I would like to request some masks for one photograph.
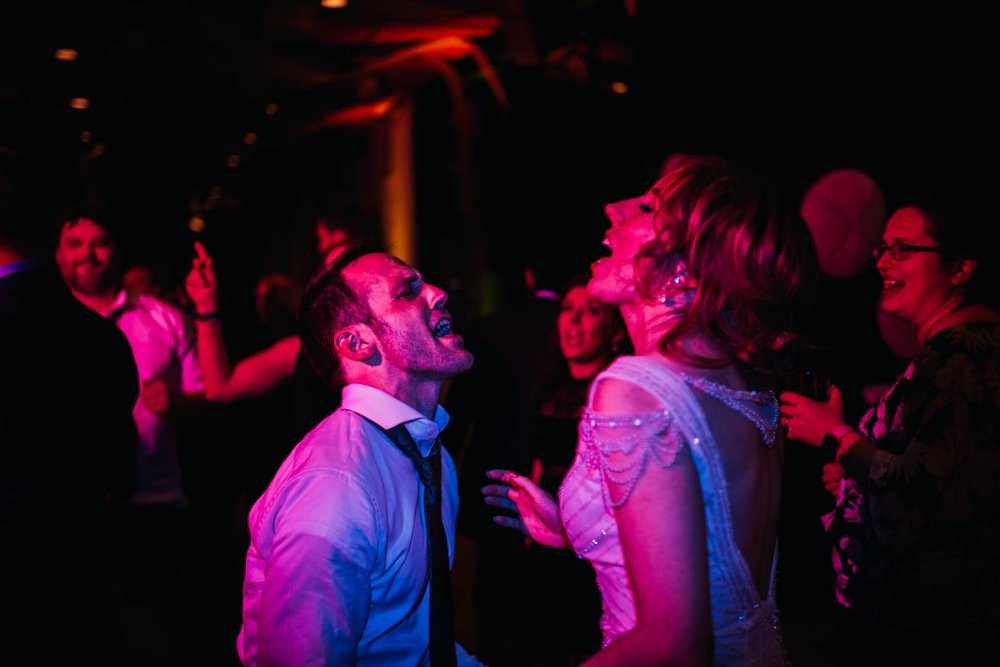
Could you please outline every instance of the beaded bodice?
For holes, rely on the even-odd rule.
[[[581,422],[577,457],[559,491],[560,511],[566,532],[577,554],[593,563],[605,611],[601,623],[606,646],[636,624],[634,600],[624,563],[613,509],[623,504],[649,465],[671,466],[682,449],[688,447],[696,466],[701,487],[707,529],[712,612],[716,649],[716,664],[781,665],[782,651],[772,591],[761,601],[750,570],[735,541],[725,475],[719,450],[694,391],[710,394],[752,422],[760,432],[765,446],[773,446],[777,433],[777,400],[772,392],[741,391],[681,374],[650,358],[625,356],[618,358],[593,381],[590,399],[601,380],[611,377],[638,385],[659,399],[663,408],[642,414],[610,416],[594,414],[588,407]]]

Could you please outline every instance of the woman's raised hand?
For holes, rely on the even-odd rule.
[[[192,267],[185,280],[185,289],[195,308],[197,313],[215,313],[217,308],[217,286],[212,265],[212,258],[207,252],[200,241],[194,241],[196,255],[192,261]]]
[[[489,505],[506,509],[516,514],[516,516],[498,515],[494,516],[494,522],[500,525],[518,530],[542,545],[559,548],[570,547],[563,529],[556,500],[528,478],[508,470],[489,470],[486,474],[488,478],[502,482],[498,484],[488,484],[481,489],[485,502]]]

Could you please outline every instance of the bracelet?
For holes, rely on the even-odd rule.
[[[196,312],[192,313],[191,318],[196,322],[214,320],[219,318],[219,313],[216,311],[209,312],[203,313]]]
[[[862,436],[853,429],[849,429],[841,434],[837,439],[838,444],[834,459],[835,463],[840,464],[841,459]],[[851,435],[856,435],[859,437],[851,438],[847,437]]]

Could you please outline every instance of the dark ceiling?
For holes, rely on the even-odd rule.
[[[296,141],[328,113],[398,92],[412,95],[444,74],[435,59],[449,62],[471,98],[492,91],[493,104],[507,113],[510,100],[495,95],[517,95],[514,114],[525,115],[551,99],[543,84],[568,91],[604,94],[612,76],[636,69],[635,28],[639,12],[632,2],[530,2],[490,0],[440,2],[404,0],[354,0],[341,10],[324,9],[317,0],[257,0],[229,2],[111,0],[103,3],[56,2],[0,9],[0,54],[7,66],[0,70],[0,107],[9,136],[24,128],[43,146],[77,152],[85,164],[94,159],[118,163],[117,154],[152,164],[154,155],[170,174],[182,162],[193,186],[201,180],[209,188],[230,154],[241,149],[246,131],[271,145]],[[445,37],[463,39],[477,50],[464,57],[407,57],[393,64],[392,59]],[[59,48],[75,48],[79,58],[69,63],[52,57]],[[87,97],[88,109],[70,109],[71,98]],[[496,73],[496,84],[488,88],[483,63]],[[275,102],[281,112],[265,118],[264,108]]]
[[[26,112],[32,120],[90,129],[96,141],[127,133],[156,135],[155,124],[163,121],[197,137],[196,144],[224,142],[226,133],[236,133],[270,102],[276,102],[300,124],[326,111],[398,90],[418,88],[428,77],[417,64],[380,66],[394,56],[446,36],[458,37],[476,45],[485,60],[506,74],[513,68],[539,72],[539,76],[585,86],[599,85],[600,77],[637,66],[634,39],[638,9],[628,10],[635,3],[490,0],[440,2],[404,0],[354,0],[341,10],[324,9],[317,0],[258,0],[227,2],[112,0],[100,3],[57,1],[16,8],[7,3],[1,11],[3,69],[0,78],[0,103],[8,113]],[[52,57],[59,48],[73,48],[80,54],[75,62],[61,62]],[[70,98],[87,96],[91,106],[83,111],[68,108]],[[479,76],[483,72],[462,63],[461,75]]]

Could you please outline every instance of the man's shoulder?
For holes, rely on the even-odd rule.
[[[52,383],[52,378],[61,377],[63,386],[84,386],[101,376],[104,390],[96,394],[86,391],[78,396],[78,403],[92,407],[98,398],[108,403],[116,392],[131,396],[130,406],[138,395],[138,375],[132,349],[126,336],[114,323],[81,303],[69,290],[59,277],[51,272],[39,270],[7,276],[9,301],[0,299],[0,339],[3,355],[2,367],[12,378],[23,372],[37,375],[41,384]],[[73,345],[66,346],[67,336],[71,336]]]
[[[129,294],[129,302],[132,307],[168,317],[174,320],[182,322],[188,318],[187,313],[179,306],[162,298],[148,294]]]
[[[63,298],[67,301],[79,302],[75,299],[62,279],[45,269],[37,268],[10,273],[0,278],[0,298],[12,304],[22,304],[26,306],[36,305],[50,310],[52,305],[44,300],[54,297]]]
[[[0,293],[0,298],[5,306],[2,315],[18,322],[25,327],[58,327],[61,332],[72,331],[74,338],[85,345],[92,335],[108,339],[110,344],[128,349],[128,343],[121,331],[109,320],[86,306],[77,299],[61,279],[50,271],[40,269],[9,275],[3,279],[4,288]]]
[[[347,409],[338,408],[306,434],[290,453],[291,464],[298,469],[337,469],[352,473],[364,474],[373,469],[370,442],[374,429],[362,415]]]
[[[266,494],[273,500],[291,493],[304,493],[307,488],[323,494],[350,498],[357,497],[358,489],[364,489],[362,495],[372,500],[383,498],[386,490],[383,475],[384,467],[370,446],[371,426],[359,415],[348,410],[338,409],[304,436],[286,457],[273,478]]]
[[[184,310],[175,304],[158,297],[146,294],[130,295],[128,297],[127,305],[121,312],[120,317],[116,318],[120,327],[131,328],[133,322],[140,323],[144,327],[158,328],[166,333],[168,338],[178,341],[189,338],[193,335],[193,326],[190,318]]]

